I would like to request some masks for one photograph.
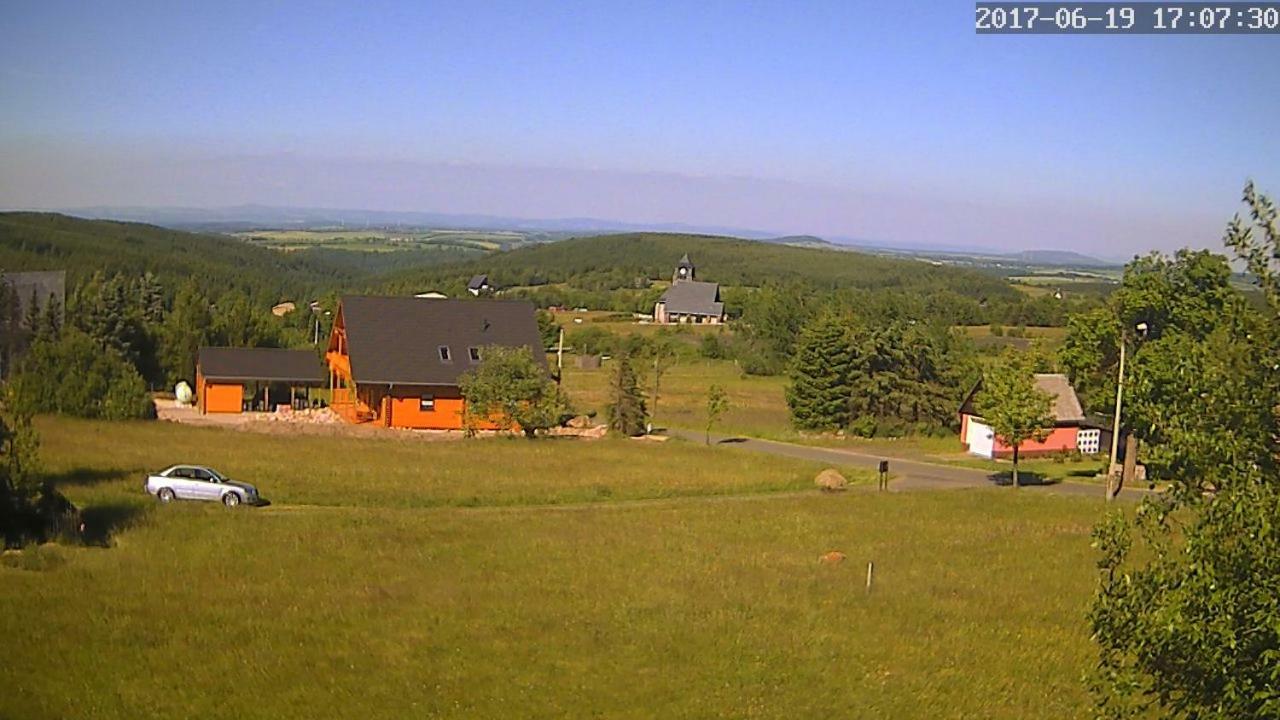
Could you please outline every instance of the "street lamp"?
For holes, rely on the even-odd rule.
[[[1121,332],[1120,349],[1116,396],[1108,471],[1106,485],[1106,498],[1109,503],[1119,491],[1121,485],[1115,480],[1120,433],[1120,425],[1123,390],[1126,349],[1125,333]],[[1140,337],[1145,337],[1149,327],[1146,322],[1140,322],[1134,327]]]

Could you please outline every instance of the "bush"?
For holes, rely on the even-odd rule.
[[[68,329],[58,341],[37,343],[23,360],[18,375],[12,380],[15,395],[20,403],[34,412],[49,412],[91,418],[114,420],[154,417],[154,407],[147,393],[145,383],[131,364],[116,352],[100,346],[84,333]]]

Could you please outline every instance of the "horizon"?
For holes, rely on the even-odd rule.
[[[973,34],[970,3],[912,3],[883,6],[706,4],[682,9],[543,6],[539,11],[503,2],[484,8],[386,3],[366,12],[298,4],[181,9],[157,3],[122,9],[53,3],[12,9],[0,43],[0,206],[38,210],[113,207],[221,209],[244,205],[536,219],[592,218],[629,225],[734,228],[775,235],[806,235],[891,248],[951,246],[1006,252],[1054,248],[1109,259],[1186,246],[1216,248],[1249,177],[1272,193],[1280,182],[1280,145],[1262,143],[1280,109],[1280,93],[1256,94],[1280,48],[1275,37],[992,37]]]

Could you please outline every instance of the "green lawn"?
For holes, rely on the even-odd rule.
[[[498,441],[440,443],[258,435],[157,424],[111,424],[42,420],[46,466],[78,504],[122,520],[111,549],[44,547],[44,571],[0,566],[0,631],[7,640],[0,676],[0,718],[65,717],[339,718],[352,717],[758,717],[962,718],[1077,717],[1089,711],[1082,676],[1093,656],[1083,615],[1094,577],[1088,535],[1100,505],[1074,499],[984,490],[912,494],[763,493],[807,486],[813,467],[733,450],[678,443]],[[256,509],[184,504],[160,507],[141,495],[136,474],[145,466],[195,456],[260,481],[274,506]],[[836,548],[849,556],[841,566],[821,565],[818,556]],[[864,592],[866,562],[875,561],[875,590]],[[601,481],[612,482],[613,494],[592,493]],[[474,496],[483,507],[457,507]],[[665,497],[642,503],[619,498]]]

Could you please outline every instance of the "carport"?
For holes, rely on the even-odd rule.
[[[290,408],[299,409],[311,405],[310,389],[325,386],[327,375],[319,358],[314,351],[260,348],[205,347],[199,349],[196,372],[196,391],[197,407],[201,413],[238,413],[248,411],[272,411],[286,402]]]

